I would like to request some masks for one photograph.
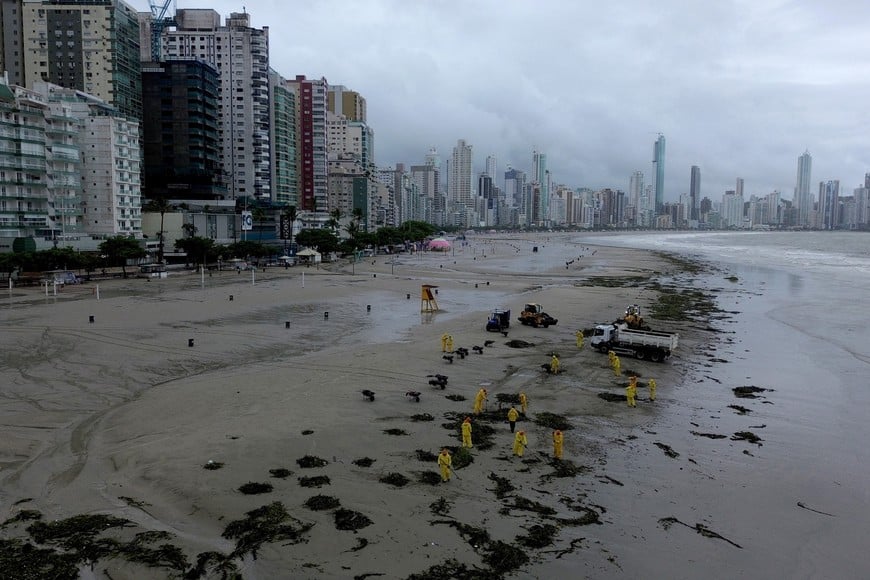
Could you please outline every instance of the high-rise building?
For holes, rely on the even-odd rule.
[[[628,193],[629,197],[628,201],[629,205],[639,209],[641,194],[642,196],[644,177],[643,172],[639,171],[634,171],[630,177],[629,188]]]
[[[148,199],[203,200],[217,200],[226,198],[227,188],[221,177],[218,107],[218,70],[199,59],[166,61],[159,63],[142,63],[143,110],[143,150],[144,156],[143,193]]]
[[[295,94],[286,87],[286,80],[273,70],[270,70],[271,106],[271,172],[271,180],[272,200],[281,205],[300,207],[297,168],[297,137],[296,130],[297,110]]]
[[[693,165],[691,167],[690,184],[689,196],[690,200],[690,210],[688,213],[690,220],[699,221],[699,209],[701,180],[701,174],[699,166]]]
[[[539,225],[545,225],[549,219],[550,191],[550,174],[547,165],[547,155],[533,150],[533,166],[534,168],[533,183],[539,184],[537,200],[537,206],[533,209],[534,221]]]
[[[138,122],[142,120],[139,20],[135,9],[122,0],[24,0],[22,4],[23,42],[21,56],[25,85],[31,87],[37,82],[42,81],[94,95],[115,107],[120,114]]]
[[[21,0],[0,0],[0,72],[5,71],[10,85],[25,86],[24,72],[25,58],[23,50],[23,38],[22,5]]]
[[[448,194],[449,202],[454,206],[453,211],[474,208],[474,200],[472,194],[472,183],[473,149],[464,139],[459,139],[453,150],[449,179]]]
[[[654,145],[653,162],[653,168],[655,176],[655,187],[654,191],[655,199],[655,211],[658,212],[662,211],[664,200],[664,183],[665,161],[665,137],[660,133]]]
[[[329,212],[328,200],[327,95],[329,86],[326,79],[308,79],[303,75],[297,75],[295,79],[286,81],[287,88],[293,92],[297,106],[297,174],[300,188],[299,195],[299,211]]]
[[[744,179],[739,177],[736,180],[736,185],[735,192],[738,197],[743,198],[744,196]]]
[[[492,178],[493,184],[497,186],[497,181],[496,183],[497,175],[497,157],[494,155],[489,155],[486,159],[486,166],[485,170],[486,174]]]
[[[358,93],[340,85],[329,85],[327,95],[327,149],[330,154],[335,153],[354,156],[358,159],[364,172],[373,170],[375,165],[374,152],[374,132],[368,125],[366,121],[366,100]]]
[[[367,122],[366,100],[357,92],[349,90],[344,86],[340,85],[331,85],[328,87],[327,100],[327,109],[336,115],[342,116],[346,117],[349,121],[355,121],[365,123]]]
[[[210,9],[178,9],[175,16],[175,28],[164,27],[161,38],[161,53],[166,60],[187,59],[200,59],[215,67],[219,71],[220,90],[219,111],[220,121],[221,167],[224,179],[229,182],[229,194],[232,199],[245,196],[271,200],[271,150],[268,27],[258,29],[250,27],[250,15],[246,13],[232,13],[221,27],[219,13]],[[151,18],[150,13],[141,13],[140,18],[146,22]]]
[[[819,222],[818,226],[820,229],[829,230],[837,229],[840,225],[839,214],[840,207],[839,184],[839,180],[829,180],[828,182],[819,182],[819,199],[818,216]]]
[[[523,196],[526,180],[526,174],[522,171],[510,167],[504,172],[505,194],[507,202],[511,207],[520,209],[520,213],[524,213],[524,196]]]
[[[812,158],[808,151],[807,151],[798,158],[797,174],[794,198],[794,204],[797,211],[797,225],[803,227],[808,227],[813,204],[810,190],[812,166]]]

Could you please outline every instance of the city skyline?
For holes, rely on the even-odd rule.
[[[479,151],[473,172],[484,171],[485,155],[494,154],[500,165],[529,170],[530,151],[545,151],[554,182],[571,186],[628,188],[630,176],[638,169],[651,178],[650,144],[659,132],[668,138],[664,201],[673,201],[689,190],[687,175],[694,164],[704,173],[701,196],[718,197],[742,176],[748,195],[780,190],[786,199],[794,195],[794,158],[807,148],[814,154],[814,180],[838,179],[845,189],[861,184],[869,163],[861,106],[870,92],[858,55],[867,53],[861,23],[870,12],[865,3],[842,1],[817,7],[811,2],[732,2],[686,6],[669,0],[652,6],[636,1],[608,7],[549,1],[543,7],[480,1],[453,11],[454,2],[411,4],[386,1],[359,3],[332,2],[307,6],[278,3],[251,7],[251,26],[270,26],[271,67],[290,79],[298,73],[351,87],[367,97],[369,122],[377,135],[376,163],[380,166],[419,163],[432,144],[447,156],[458,139],[465,139]],[[529,39],[502,33],[518,23],[549,32]],[[222,0],[207,4],[225,16],[240,7]],[[639,32],[652,25],[661,33],[654,38]],[[149,10],[144,0],[131,3],[139,10]],[[474,24],[483,16],[490,25],[481,29]],[[480,77],[480,62],[486,62],[487,75]],[[181,2],[177,8],[207,7]],[[576,22],[584,22],[583,35],[577,33]],[[286,33],[274,22],[288,22]]]

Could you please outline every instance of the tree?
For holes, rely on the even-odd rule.
[[[137,240],[122,235],[118,235],[102,242],[99,246],[101,253],[105,255],[110,265],[121,265],[123,277],[127,278],[126,267],[128,260],[145,258],[146,253],[144,249]]]
[[[175,245],[186,253],[189,260],[194,264],[199,263],[206,264],[210,258],[217,256],[218,249],[211,238],[199,237],[192,237],[176,240]]]
[[[298,243],[304,246],[316,248],[322,253],[335,252],[339,247],[339,242],[337,236],[333,231],[326,229],[307,229],[300,232],[296,238]]]
[[[350,239],[349,242],[350,247],[355,251],[360,248],[357,243],[357,237],[360,232],[359,222],[355,221],[352,221],[345,226],[345,230],[348,235]]]
[[[149,212],[156,212],[160,214],[160,229],[158,233],[159,242],[158,249],[158,262],[163,264],[164,252],[164,239],[165,235],[164,228],[164,223],[165,213],[175,208],[172,204],[170,204],[167,198],[162,196],[148,201],[143,209]]]
[[[182,226],[182,230],[186,233],[188,237],[194,237],[198,229],[192,222],[190,223],[184,223]]]
[[[338,208],[334,208],[330,213],[330,220],[327,221],[327,225],[335,231],[338,231],[340,227],[340,221],[342,217],[342,211]]]
[[[283,213],[290,222],[290,244],[292,248],[294,238],[293,231],[294,233],[295,222],[298,218],[298,214],[297,207],[294,205],[284,206]]]

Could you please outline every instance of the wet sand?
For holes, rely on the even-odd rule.
[[[102,283],[99,302],[87,286],[71,288],[56,298],[36,289],[19,291],[2,302],[3,392],[0,515],[4,520],[23,510],[39,510],[47,521],[85,513],[111,514],[134,522],[124,534],[148,530],[167,531],[192,566],[200,552],[232,553],[237,541],[222,536],[227,524],[262,506],[279,501],[305,530],[303,543],[265,542],[257,551],[232,560],[246,578],[350,577],[371,574],[401,579],[451,559],[470,568],[492,569],[486,558],[502,542],[524,549],[531,561],[512,572],[519,578],[569,573],[600,577],[647,569],[648,549],[672,549],[677,532],[711,554],[734,547],[684,529],[631,539],[625,517],[643,515],[644,525],[670,515],[694,526],[692,517],[644,501],[641,493],[622,485],[637,467],[646,471],[645,488],[663,487],[678,463],[653,444],[658,441],[680,451],[679,469],[702,472],[710,468],[683,462],[688,444],[701,456],[719,453],[712,442],[680,430],[654,436],[662,409],[687,405],[672,393],[718,337],[704,323],[650,321],[657,329],[681,332],[680,352],[665,364],[624,359],[622,369],[658,379],[660,401],[651,405],[642,389],[638,409],[600,399],[599,392],[624,393],[625,377],[615,377],[602,353],[576,349],[574,331],[614,319],[629,304],[651,305],[658,293],[642,281],[676,267],[649,252],[572,244],[566,236],[534,239],[479,237],[449,254],[406,255],[316,268],[271,269],[257,274],[230,272]],[[417,460],[417,449],[432,452],[459,444],[458,432],[441,425],[470,413],[475,392],[484,384],[490,392],[488,410],[497,409],[496,395],[526,392],[530,399],[529,420],[544,411],[566,416],[574,426],[565,436],[565,458],[583,471],[575,477],[552,478],[550,429],[522,420],[530,445],[524,460],[511,456],[512,436],[505,421],[494,423],[493,448],[472,451],[474,461],[443,486],[419,483],[420,473],[437,471],[436,464]],[[318,493],[339,499],[342,507],[366,515],[373,523],[354,532],[336,530],[333,510],[313,511],[303,504]],[[117,559],[99,559],[92,575],[119,578],[167,577],[168,568],[151,568]],[[515,319],[524,302],[540,302],[560,323],[548,329],[521,326]],[[439,336],[450,332],[460,347],[494,344],[451,364],[441,357]],[[517,541],[535,525],[553,525],[559,530],[551,545],[530,548]],[[493,307],[512,309],[509,337],[483,330],[488,311]],[[437,284],[439,313],[420,313],[420,284]],[[444,519],[489,531],[489,542],[475,547]],[[237,490],[247,482],[271,483],[272,492],[249,496]],[[540,370],[553,351],[560,355],[563,373],[553,376]],[[510,481],[516,490],[499,500],[491,474]],[[515,508],[520,497],[554,510],[551,515]],[[330,483],[319,488],[301,487],[299,477],[327,476]],[[411,483],[399,488],[378,480],[389,473],[402,473]],[[296,463],[306,455],[325,459],[325,467],[303,469]],[[428,385],[428,374],[449,375],[445,390]],[[594,513],[604,525],[584,525],[570,519]],[[435,516],[429,505],[443,497],[451,508]],[[4,537],[27,537],[17,523],[4,529]],[[506,346],[512,338],[535,344],[523,350]],[[704,501],[721,501],[721,490],[714,487]],[[361,457],[375,460],[369,468],[353,464]],[[277,468],[293,472],[285,479],[271,476]],[[365,388],[377,393],[372,403],[360,394]],[[405,394],[410,390],[422,392],[419,404]],[[726,538],[735,530],[709,525]],[[223,463],[221,469],[203,469],[209,461]],[[730,443],[739,452],[754,445]],[[610,282],[589,286],[593,276]],[[430,413],[432,421],[411,420]]]

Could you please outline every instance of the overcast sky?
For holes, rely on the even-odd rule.
[[[639,169],[650,183],[653,144],[659,131],[666,136],[666,202],[688,191],[691,164],[701,167],[702,194],[716,201],[742,177],[746,196],[780,190],[784,198],[792,199],[798,156],[808,149],[813,157],[812,182],[839,178],[842,192],[850,194],[870,170],[870,7],[868,0],[629,0],[584,2],[577,0],[250,0],[246,6],[255,27],[269,26],[271,67],[289,79],[300,73],[359,91],[367,99],[369,124],[375,130],[375,155],[378,166],[420,163],[432,145],[448,160],[458,138],[473,144],[476,171],[483,171],[486,155],[497,155],[500,187],[506,164],[530,172],[533,149],[546,153],[554,181],[576,187],[628,189],[630,173]],[[219,0],[178,1],[177,8],[213,8],[223,16],[242,9],[242,3]],[[146,10],[144,0],[134,0],[136,8]]]

